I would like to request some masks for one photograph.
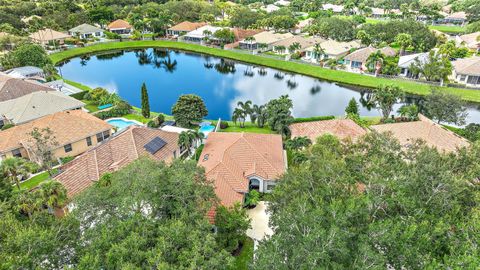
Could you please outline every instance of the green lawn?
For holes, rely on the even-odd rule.
[[[460,34],[465,32],[465,27],[460,26],[442,25],[430,25],[429,28],[433,30],[437,30],[445,33]]]
[[[234,269],[237,270],[247,270],[248,268],[249,263],[252,262],[253,258],[254,246],[254,242],[251,238],[247,237],[242,248],[239,255],[235,257],[234,265]]]
[[[88,91],[92,90],[91,88],[87,86],[80,83],[65,79],[64,80],[66,83],[78,88],[84,91]]]
[[[47,171],[42,173],[37,175],[21,183],[20,184],[21,189],[25,189],[29,190],[39,185],[43,182],[49,179],[50,177]]]
[[[233,123],[229,122],[229,126],[228,128],[219,130],[219,132],[239,132],[254,133],[271,134],[275,134],[276,132],[271,130],[270,128],[265,126],[266,127],[261,128],[254,125],[249,122],[245,123],[245,127],[241,128],[238,123],[235,126]]]
[[[205,47],[200,45],[169,41],[156,40],[154,41],[131,41],[106,43],[85,47],[68,50],[50,55],[54,63],[58,63],[62,61],[73,57],[103,51],[122,49],[161,47],[176,49],[212,55],[263,66],[267,66],[281,70],[305,75],[325,80],[343,83],[350,85],[375,88],[383,84],[391,84],[399,86],[405,91],[410,94],[425,95],[429,94],[431,90],[430,85],[422,84],[411,81],[398,79],[377,78],[349,72],[336,70],[332,70],[306,64],[286,61],[220,49]],[[480,102],[480,91],[449,87],[441,87],[444,91],[460,95],[464,100],[476,102]]]

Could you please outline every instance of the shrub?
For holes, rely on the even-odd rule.
[[[71,156],[66,156],[68,157],[64,157],[60,158],[61,164],[65,164],[73,160],[75,158]]]
[[[25,168],[26,166],[27,171],[33,174],[38,173],[40,171],[41,167],[38,163],[29,161],[25,163]]]
[[[155,120],[152,120],[147,123],[147,127],[154,128],[158,128],[159,126]]]
[[[252,190],[248,193],[247,193],[245,201],[245,205],[248,207],[253,207],[257,205],[260,200],[260,194],[259,192],[255,190]]]
[[[104,32],[104,33],[108,40],[109,39],[121,39],[121,36],[119,34],[107,31]]]
[[[220,124],[220,129],[225,129],[229,127],[229,125],[227,121],[221,121]]]
[[[317,121],[330,120],[335,119],[335,116],[317,116],[315,117],[301,118],[297,118],[293,119],[292,123],[297,123],[310,122]]]
[[[86,95],[90,92],[88,91],[84,91],[70,95],[72,97],[78,100],[86,99]]]
[[[6,130],[10,128],[14,127],[14,124],[12,124],[8,123],[10,124],[6,124],[1,128],[2,132],[4,130]]]

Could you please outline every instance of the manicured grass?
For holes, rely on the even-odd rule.
[[[233,123],[229,123],[229,127],[228,128],[219,130],[219,132],[241,132],[252,133],[271,134],[275,134],[276,132],[271,130],[270,128],[266,126],[262,128],[258,127],[257,126],[250,123],[245,123],[245,127],[243,128],[240,127],[239,124],[235,125]]]
[[[42,173],[37,175],[21,183],[20,184],[21,189],[25,189],[29,190],[39,185],[43,182],[49,179],[50,177],[47,171]]]
[[[140,114],[128,114],[121,117],[131,120],[135,120],[144,124],[146,124],[153,119],[149,118],[146,118],[144,117]]]
[[[248,268],[249,263],[251,263],[253,259],[254,246],[254,242],[251,238],[247,237],[244,243],[239,255],[235,257],[234,265],[234,269],[237,270],[247,270]]]
[[[91,102],[92,101],[84,100],[80,100],[86,104],[85,107],[90,113],[96,112],[100,109],[98,109],[98,105]]]
[[[96,45],[68,50],[50,55],[55,64],[67,59],[78,56],[103,51],[122,49],[145,48],[160,47],[176,49],[212,55],[263,66],[270,67],[281,70],[305,75],[325,80],[342,83],[350,85],[371,88],[375,88],[383,84],[392,84],[400,87],[409,94],[425,95],[429,94],[432,86],[407,80],[397,79],[378,78],[344,71],[327,69],[307,64],[286,61],[226,50],[201,46],[202,45],[184,43],[172,41],[154,40],[156,41],[133,41],[105,43]],[[464,100],[476,102],[480,102],[480,91],[449,87],[440,87],[444,91],[460,95]]]
[[[78,88],[84,91],[90,91],[93,90],[89,87],[80,83],[69,80],[64,79],[64,80],[66,83]]]
[[[430,25],[429,28],[433,30],[437,30],[446,33],[460,34],[465,32],[466,28],[461,26],[443,25]]]

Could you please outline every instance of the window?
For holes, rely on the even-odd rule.
[[[12,155],[15,157],[22,157],[22,155],[20,149],[16,149],[12,151]]]
[[[1,129],[4,125],[5,124],[3,119],[0,119],[0,127]]]
[[[104,140],[103,135],[102,133],[98,133],[97,135],[96,133],[97,142],[99,143],[103,141]]]
[[[64,149],[66,153],[73,151],[72,150],[72,145],[70,144],[68,144],[64,146]]]
[[[108,131],[104,131],[103,134],[103,138],[106,139],[110,137],[110,132]]]
[[[92,144],[92,142],[91,137],[88,137],[86,138],[87,146],[91,146]]]
[[[173,151],[173,155],[175,159],[177,157],[176,152],[177,151]]]
[[[266,190],[268,191],[272,191],[275,186],[276,185],[271,184],[267,184]]]
[[[466,75],[461,75],[460,78],[460,82],[464,82],[466,79]]]

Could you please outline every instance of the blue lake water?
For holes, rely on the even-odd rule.
[[[209,56],[177,51],[161,49],[145,49],[104,53],[92,56],[72,59],[61,65],[60,71],[64,78],[93,87],[103,87],[118,94],[132,105],[141,107],[141,85],[145,81],[148,91],[151,111],[171,113],[171,108],[181,94],[195,94],[201,96],[205,102],[209,113],[207,119],[229,119],[238,101],[250,100],[255,104],[264,104],[271,100],[287,93],[294,103],[293,113],[295,117],[306,117],[324,115],[344,115],[344,110],[351,98],[355,98],[361,104],[362,94],[365,90],[343,86],[309,77],[287,73],[273,69],[260,67]],[[360,114],[364,116],[375,116],[380,114],[376,109],[372,110],[360,105]],[[480,118],[480,113],[476,108],[470,107],[468,123]],[[414,102],[417,98],[411,97],[406,101]]]

